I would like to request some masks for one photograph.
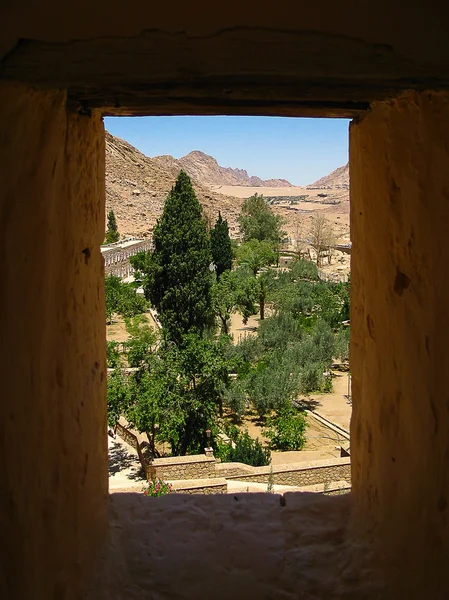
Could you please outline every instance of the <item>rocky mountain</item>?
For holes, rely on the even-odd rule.
[[[274,179],[264,180],[255,176],[249,176],[247,170],[220,166],[215,158],[200,151],[195,150],[180,159],[176,159],[168,155],[154,157],[154,161],[162,167],[176,167],[184,170],[192,177],[202,184],[208,186],[237,186],[260,187],[292,187],[291,183],[284,179]]]
[[[326,176],[323,177],[308,186],[307,185],[307,189],[349,189],[349,162],[343,166],[338,168]]]
[[[156,159],[147,157],[130,144],[106,132],[106,211],[113,209],[117,219],[119,230],[122,235],[149,236],[157,219],[162,212],[164,201],[174,183],[181,168],[187,169],[171,156]],[[228,220],[231,234],[237,230],[237,218],[242,203],[241,199],[229,197],[213,191],[192,173],[191,177],[193,186],[209,220],[214,223],[220,209]]]

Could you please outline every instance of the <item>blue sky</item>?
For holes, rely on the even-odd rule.
[[[193,150],[200,150],[216,158],[221,166],[246,169],[249,174],[264,178],[285,178],[295,185],[308,185],[348,161],[348,119],[314,119],[271,117],[197,116],[174,116],[169,117],[109,117],[104,119],[106,129],[112,134],[126,140],[146,155],[151,157],[168,153],[178,159]]]

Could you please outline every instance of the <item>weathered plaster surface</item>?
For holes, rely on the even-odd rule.
[[[277,494],[248,494],[201,496],[176,495],[153,498],[130,494],[115,494],[111,496],[111,536],[105,557],[106,569],[98,571],[98,585],[94,585],[92,599],[127,600],[170,600],[212,597],[217,600],[260,598],[270,600],[324,599],[335,598],[343,599],[384,598],[377,595],[382,587],[372,568],[374,562],[369,548],[348,538],[347,524],[351,503],[351,495],[327,497],[316,494],[288,494],[281,499]]]
[[[1,534],[4,545],[1,564],[4,573],[0,580],[0,597],[19,599],[79,598],[85,570],[104,534],[106,525],[107,459],[106,447],[104,298],[102,280],[103,270],[99,247],[104,233],[104,136],[100,116],[82,117],[66,111],[66,94],[62,91],[39,92],[19,86],[0,85],[0,271],[1,275],[0,312],[1,327],[0,346],[1,383],[0,454],[2,458],[1,483]]]
[[[446,598],[449,587],[449,378],[449,279],[446,271],[449,260],[448,227],[449,215],[449,95],[445,93],[411,93],[399,100],[377,104],[360,122],[351,126],[350,137],[352,270],[351,275],[351,363],[353,398],[353,414],[351,428],[352,481],[358,529],[369,529],[381,551],[393,598]]]

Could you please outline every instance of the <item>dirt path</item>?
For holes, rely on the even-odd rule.
[[[137,454],[134,449],[117,436],[115,440],[108,435],[108,460],[109,482],[109,490],[112,491],[124,490],[141,491],[145,484],[146,480],[139,460]]]
[[[352,406],[347,396],[348,392],[348,373],[337,370],[333,370],[333,389],[332,393],[326,394],[318,394],[310,396],[310,401],[314,406],[314,410],[324,417],[348,431],[350,427],[350,422],[352,410]]]

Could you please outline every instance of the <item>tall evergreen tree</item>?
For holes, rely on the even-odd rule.
[[[153,236],[154,250],[148,262],[148,269],[144,278],[144,287],[146,295],[158,311],[166,338],[179,344],[186,333],[202,334],[206,325],[212,322],[211,295],[212,279],[210,265],[212,260],[209,239],[202,213],[202,208],[194,192],[190,179],[186,173],[181,171],[165,202],[163,214],[154,229]]]
[[[115,215],[113,210],[110,210],[107,217],[107,227],[106,236],[105,240],[107,244],[117,242],[120,236],[118,230],[118,228]]]
[[[232,268],[232,249],[227,220],[223,220],[220,212],[214,227],[210,233],[212,258],[215,265],[215,271],[218,279],[223,272]]]

